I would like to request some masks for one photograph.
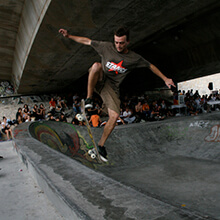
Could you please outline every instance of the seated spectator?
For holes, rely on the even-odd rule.
[[[131,109],[128,108],[130,107],[126,107],[126,109],[123,113],[123,120],[126,121],[124,122],[129,124],[134,122],[136,118],[137,117],[133,116],[133,113]]]
[[[63,103],[60,96],[57,98],[56,110],[57,109],[59,111],[63,111]]]
[[[78,125],[79,125],[79,122],[77,118],[76,119],[76,115],[75,115],[72,120],[71,123],[71,124]]]
[[[68,109],[66,97],[65,99],[65,95],[62,100],[62,103],[64,110],[67,109]]]
[[[52,97],[50,102],[49,103],[50,112],[53,116],[55,113],[56,107],[56,103],[53,97]]]
[[[75,114],[81,113],[81,104],[79,100],[80,99],[75,99],[73,103],[73,110]]]
[[[46,110],[43,104],[41,102],[40,107],[38,110],[38,119],[42,120],[45,119],[45,114]]]
[[[59,119],[60,122],[66,122],[67,124],[67,120],[64,114],[62,112]]]
[[[27,111],[29,115],[30,113],[30,112],[29,108],[27,104],[24,104],[22,111],[23,113],[26,108]]]
[[[75,115],[72,120],[71,123],[72,124],[81,126],[85,125],[85,122],[81,121],[78,120],[76,116],[77,115]]]
[[[95,103],[95,110],[97,110],[98,115],[101,115],[102,111],[102,109],[99,104],[100,103]]]
[[[93,108],[87,108],[87,114],[89,118],[93,115],[101,115],[99,114],[103,111],[102,110],[101,108],[94,107],[96,108],[91,109]]]
[[[196,110],[196,104],[195,106],[194,101],[191,100],[191,101],[186,102],[187,110],[187,114],[190,116],[194,116],[198,114],[198,112]]]
[[[3,117],[3,122],[1,124],[2,128],[2,132],[7,135],[7,139],[10,140],[10,135],[12,138],[12,131],[9,124],[7,122],[7,118],[5,117]]]
[[[145,100],[142,106],[142,112],[144,121],[145,119],[146,121],[148,117],[149,119],[150,115],[150,107],[147,101]]]
[[[141,101],[138,101],[137,105],[135,105],[135,113],[136,121],[137,123],[141,121],[143,119],[144,119],[146,118],[142,116],[144,116],[143,113],[143,107]]]
[[[27,118],[25,121],[26,122],[30,122],[31,120],[31,116],[29,114]]]
[[[35,118],[35,121],[40,119],[39,116],[38,106],[36,103],[33,108],[31,117]]]
[[[22,120],[24,123],[27,119],[29,115],[30,116],[27,108],[24,108],[24,110],[22,114]]]
[[[173,115],[170,110],[169,110],[165,101],[166,100],[162,100],[160,106],[161,106],[160,111],[161,112],[161,116],[167,116],[165,117],[173,116]]]
[[[49,117],[48,121],[56,121],[53,115],[49,115]]]
[[[16,122],[16,124],[20,124],[23,123],[23,119],[21,115],[18,115]]]
[[[99,127],[100,123],[101,125],[101,120],[99,115],[98,114],[95,114],[91,115],[89,122],[90,123],[92,124],[92,127]]]
[[[60,121],[60,119],[57,115],[57,117],[55,117],[55,121],[58,121],[56,122]]]
[[[22,112],[22,108],[18,108],[18,110],[16,114],[16,123],[19,124],[24,121],[21,120],[23,119],[22,115],[23,117]]]
[[[116,126],[117,125],[125,124],[124,120],[120,117],[119,116],[116,122]]]
[[[150,120],[157,120],[159,118],[160,114],[159,109],[157,103],[157,101],[154,101],[150,107],[151,112],[150,115]]]

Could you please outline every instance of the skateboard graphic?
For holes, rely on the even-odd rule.
[[[99,154],[95,141],[92,134],[91,128],[86,116],[85,106],[85,102],[83,98],[81,101],[81,113],[83,114],[79,114],[76,116],[79,121],[84,121],[88,131],[90,137],[93,144],[94,148],[93,148],[89,150],[88,151],[89,156],[93,159],[95,159],[97,157],[99,162],[103,162],[102,161]]]

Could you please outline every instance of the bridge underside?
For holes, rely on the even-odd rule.
[[[220,2],[216,0],[204,1],[206,0],[166,1],[139,1],[123,0],[118,3],[118,1],[90,0],[75,1],[67,0],[64,3],[58,0],[44,0],[44,5],[41,5],[41,13],[36,14],[42,19],[41,23],[37,22],[33,29],[33,34],[27,37],[24,41],[31,40],[26,49],[23,57],[15,56],[18,38],[16,33],[20,33],[19,17],[23,17],[24,21],[30,21],[24,12],[25,7],[22,8],[24,1],[17,1],[12,5],[12,0],[7,3],[1,3],[1,8],[5,9],[5,13],[11,13],[13,6],[21,4],[16,19],[11,26],[5,21],[7,17],[2,17],[1,38],[5,38],[5,33],[6,25],[11,31],[13,26],[14,35],[0,49],[5,58],[5,63],[0,64],[1,73],[0,78],[3,80],[12,80],[18,93],[36,93],[55,92],[65,91],[69,88],[73,88],[74,82],[82,87],[82,82],[93,62],[101,60],[94,50],[90,47],[78,44],[68,39],[64,39],[58,32],[59,28],[67,28],[71,34],[85,36],[92,39],[112,41],[114,29],[121,25],[125,25],[131,30],[131,37],[130,48],[141,55],[154,64],[165,74],[178,82],[219,72],[220,66],[220,30],[219,26],[220,16]],[[128,77],[122,87],[131,86],[145,90],[154,88],[164,86],[163,82],[148,70],[144,69],[138,69]],[[26,9],[26,13],[33,8],[30,4]],[[17,62],[20,58],[22,62]],[[6,47],[10,52],[6,51]]]

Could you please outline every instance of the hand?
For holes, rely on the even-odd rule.
[[[176,87],[176,85],[174,83],[172,79],[168,78],[165,80],[165,84],[169,87],[167,88],[171,88],[171,86]]]
[[[68,30],[63,29],[60,29],[59,32],[60,33],[65,37],[68,37],[69,35],[67,31]]]

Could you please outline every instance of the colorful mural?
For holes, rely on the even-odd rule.
[[[85,135],[81,135],[80,133],[73,125],[59,122],[52,123],[50,122],[35,122],[30,125],[29,130],[32,137],[45,144],[53,149],[58,151],[70,157],[75,159],[88,166],[92,168],[96,168],[98,164],[101,165],[97,158],[93,159],[88,155],[88,150],[93,148],[92,142],[89,146],[89,134]]]

